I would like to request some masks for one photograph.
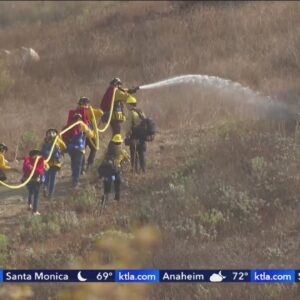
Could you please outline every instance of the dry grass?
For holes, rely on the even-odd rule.
[[[300,4],[296,2],[163,2],[65,2],[59,5],[53,2],[0,2],[0,32],[1,48],[12,49],[23,45],[33,47],[41,55],[41,62],[22,75],[14,64],[0,64],[0,127],[1,139],[10,146],[12,158],[15,144],[23,137],[19,155],[23,155],[29,141],[39,144],[47,127],[63,127],[69,109],[74,107],[79,97],[86,94],[97,107],[110,78],[120,76],[126,85],[133,86],[183,74],[206,74],[227,78],[268,95],[279,94],[282,100],[298,106],[300,77],[300,26],[299,22]],[[149,264],[149,268],[277,268],[295,268],[297,261],[298,198],[298,151],[299,133],[292,122],[289,128],[277,120],[253,121],[262,115],[258,109],[244,105],[240,95],[226,96],[221,92],[187,85],[155,90],[139,91],[137,95],[147,114],[155,117],[160,131],[154,145],[149,147],[149,172],[146,179],[129,178],[130,188],[125,189],[128,193],[124,210],[108,210],[115,217],[107,221],[106,228],[115,228],[129,231],[133,225],[150,222],[158,225],[162,233],[163,240],[161,249]],[[226,294],[226,299],[284,299],[295,297],[299,288],[275,286],[233,286],[179,285],[167,284],[152,290],[150,299],[219,299]],[[88,243],[70,238],[66,250],[78,258]],[[91,221],[81,228],[81,235],[94,233],[99,223],[91,217]],[[54,297],[53,291],[36,288],[36,295]],[[65,257],[51,252],[53,263],[59,264]],[[78,216],[80,222],[89,217],[88,211]],[[25,261],[21,253],[14,263]],[[43,265],[41,253],[38,261],[31,262]],[[30,241],[23,241],[28,248]],[[46,247],[42,244],[35,247]]]
[[[21,3],[8,3],[4,2],[0,4],[2,14],[6,16],[3,27],[0,31],[1,47],[11,49],[25,45],[31,46],[40,53],[42,60],[30,73],[21,75],[15,68],[10,68],[11,77],[15,80],[14,86],[0,96],[2,115],[1,121],[2,139],[12,146],[18,138],[15,133],[17,128],[24,128],[17,134],[22,134],[28,128],[37,127],[40,135],[42,131],[51,126],[61,127],[65,122],[67,110],[72,107],[80,95],[86,94],[97,106],[109,79],[116,75],[121,77],[128,86],[150,82],[180,74],[190,73],[216,75],[237,81],[268,94],[287,91],[299,86],[299,41],[298,18],[300,7],[298,3],[285,3],[281,2],[269,3],[254,2],[245,4],[239,3],[218,4],[169,2],[89,3],[63,3],[61,8],[51,2]],[[168,105],[170,96],[175,96],[178,91],[174,90],[170,95],[157,94],[158,99]],[[187,89],[182,93],[185,98],[190,97]],[[152,108],[150,102],[147,108],[151,113]],[[140,98],[147,98],[141,92]]]

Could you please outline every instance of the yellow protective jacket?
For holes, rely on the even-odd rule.
[[[0,170],[4,171],[8,171],[12,169],[9,165],[7,160],[5,158],[3,154],[4,153],[0,153]]]
[[[87,125],[83,123],[84,124],[80,124],[80,127],[82,131],[86,134],[86,137],[90,139],[94,137],[94,133]]]
[[[130,157],[126,151],[127,150],[122,149],[121,143],[120,145],[118,145],[112,142],[110,142],[108,146],[108,151],[107,149],[105,160],[112,160],[116,168],[120,169],[121,167],[122,162],[129,161],[130,161]]]
[[[83,106],[78,106],[82,108],[87,108],[87,117],[90,124],[93,125],[93,121],[92,123],[93,117],[93,112],[96,119],[102,117],[102,116],[104,113],[101,109],[97,109],[95,108],[82,105]],[[81,129],[85,132],[88,139],[92,139],[94,136],[95,135],[93,131],[89,127],[88,130],[85,126],[81,126]]]
[[[91,109],[88,108],[87,112],[87,116],[90,123],[92,123],[93,115],[92,116],[92,111],[93,111],[95,118],[99,118],[102,117],[103,113],[104,114],[102,110],[100,109],[95,108],[91,107]],[[87,106],[81,105],[83,106],[79,106],[82,107],[89,107]]]
[[[57,150],[60,152],[67,150],[67,146],[63,140],[59,137],[58,137],[55,144]],[[49,161],[48,166],[48,168],[52,167],[56,167],[60,169],[62,165],[60,161],[52,157]],[[45,146],[47,150],[48,147],[49,151],[50,151],[53,142],[49,141],[47,143],[46,139],[45,142],[42,147],[43,150]],[[47,155],[48,152],[46,151],[47,152],[43,153],[43,156]],[[43,157],[46,159],[49,157]]]
[[[63,140],[59,137],[58,136],[58,140],[57,138],[56,144],[60,151],[66,151],[67,147]]]
[[[66,151],[67,149],[67,147],[63,140],[59,137],[58,137],[56,142],[56,146],[60,152]],[[62,167],[62,163],[60,161],[56,160],[50,160],[48,164],[49,166],[47,167],[56,167],[60,169]]]
[[[127,99],[130,95],[126,90],[124,90],[117,88],[115,94],[114,108],[112,116],[112,120],[116,120],[122,122],[124,122],[126,119],[124,112],[124,104],[126,103]]]
[[[133,128],[137,127],[140,123],[141,123],[142,119],[139,115],[137,111],[133,109],[134,110],[129,110],[129,113],[128,113],[126,122],[125,127],[126,137],[129,137],[132,133]],[[145,118],[145,114],[140,111],[140,112]]]

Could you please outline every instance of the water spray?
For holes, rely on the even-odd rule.
[[[265,96],[258,92],[254,91],[248,87],[244,86],[240,83],[236,82],[216,76],[203,75],[197,74],[190,74],[173,77],[153,83],[142,85],[138,88],[142,90],[155,89],[164,87],[177,85],[184,84],[195,84],[216,89],[222,91],[222,93],[233,93],[236,95],[242,96],[244,102],[255,105],[261,109],[259,110],[264,110],[267,115],[271,115],[276,118],[280,117],[280,118],[284,117],[284,119],[295,119],[295,109],[287,104],[283,102],[278,101],[277,97]]]
[[[150,89],[155,89],[163,87],[181,84],[199,84],[208,87],[212,87],[223,91],[238,92],[252,98],[263,97],[259,93],[252,90],[248,87],[246,87],[237,82],[234,82],[230,80],[215,76],[203,75],[196,75],[190,74],[188,75],[184,75],[178,76],[164,80],[153,83],[140,86],[139,88],[143,90]],[[266,96],[267,99],[271,100],[269,96]]]

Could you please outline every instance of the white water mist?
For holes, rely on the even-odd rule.
[[[142,85],[140,87],[141,90],[154,89],[182,84],[196,84],[201,87],[206,88],[212,88],[220,91],[225,94],[231,94],[239,97],[239,99],[246,103],[254,105],[262,112],[264,111],[268,117],[272,116],[272,118],[281,118],[288,119],[295,118],[295,112],[293,108],[283,102],[279,102],[278,99],[274,98],[270,96],[264,96],[258,92],[254,91],[248,87],[244,86],[237,82],[226,79],[220,77],[214,76],[195,74],[189,74],[187,75],[183,75],[159,81],[154,83]]]
[[[258,93],[252,90],[248,87],[246,87],[237,82],[234,82],[230,80],[215,76],[201,75],[196,75],[190,74],[188,75],[184,75],[178,76],[160,81],[153,83],[140,86],[140,89],[153,89],[181,84],[196,84],[201,85],[204,87],[210,87],[218,89],[224,92],[233,92],[238,93],[242,95],[247,96],[248,100],[255,98],[259,98],[263,96]],[[271,100],[267,95],[266,99]]]

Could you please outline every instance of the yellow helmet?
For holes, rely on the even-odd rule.
[[[112,142],[117,143],[122,143],[123,141],[121,134],[115,134],[112,139]]]
[[[129,96],[127,99],[127,104],[136,104],[137,102],[136,98],[132,96]]]

